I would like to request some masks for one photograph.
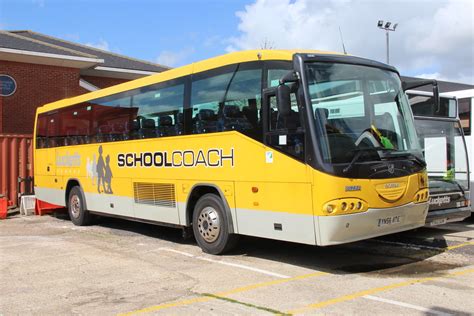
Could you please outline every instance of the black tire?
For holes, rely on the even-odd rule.
[[[232,249],[236,244],[238,240],[238,236],[229,232],[229,222],[224,204],[221,198],[214,194],[205,194],[196,203],[193,214],[193,233],[198,244],[204,252],[215,255],[224,253]]]
[[[83,226],[90,225],[92,221],[92,215],[85,208],[85,199],[82,192],[78,186],[74,186],[69,193],[68,200],[68,210],[69,216],[74,225]]]

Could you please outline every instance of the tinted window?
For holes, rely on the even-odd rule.
[[[455,99],[441,97],[439,107],[435,107],[434,100],[432,96],[419,95],[413,94],[406,94],[408,95],[413,114],[416,116],[446,117],[456,118],[456,103]]]
[[[301,160],[304,160],[304,130],[301,125],[300,115],[299,113],[297,101],[295,93],[291,93],[291,111],[289,115],[284,117],[280,116],[278,110],[276,103],[276,97],[274,96],[270,97],[269,102],[269,132],[267,135],[267,143],[271,146],[276,148],[284,152]]]
[[[458,104],[459,118],[461,122],[463,129],[465,135],[470,135],[471,133],[471,114],[472,98],[464,98],[458,100]]]
[[[193,122],[193,127],[192,131],[194,134],[207,133],[236,130],[255,138],[261,138],[261,121],[260,117],[261,99],[261,92],[262,70],[255,64],[242,64],[228,67],[220,71],[215,70],[196,75],[192,84],[191,102]]]
[[[173,83],[159,84],[144,87],[94,101],[90,101],[94,111],[94,128],[97,142],[115,141],[122,140],[150,138],[179,135],[183,133],[183,115],[184,83],[175,82]]]
[[[93,100],[77,105],[62,109],[56,114],[57,118],[51,115],[40,115],[38,119],[37,138],[37,148],[107,142],[179,135],[183,133],[183,118],[184,80],[174,80],[170,82],[156,84]]]
[[[92,113],[91,108],[84,105],[80,105],[60,110],[58,114],[59,118],[58,145],[77,145],[91,142],[90,141],[91,131],[91,117]]]
[[[273,61],[271,62],[267,62],[267,87],[275,87],[279,85],[279,80],[285,75],[293,68],[291,62],[277,61]]]

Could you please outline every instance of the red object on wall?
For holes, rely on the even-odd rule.
[[[6,219],[7,215],[7,202],[6,198],[0,198],[0,219]]]
[[[8,204],[12,206],[18,206],[18,198],[20,193],[25,193],[27,189],[25,182],[21,182],[19,186],[18,178],[20,177],[24,179],[28,177],[33,177],[33,143],[31,135],[16,135],[0,134],[0,195],[5,196]]]

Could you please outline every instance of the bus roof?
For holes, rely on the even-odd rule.
[[[37,108],[37,113],[42,113],[61,108],[67,106],[110,95],[124,91],[133,89],[192,74],[236,63],[263,60],[292,60],[294,54],[298,53],[309,54],[344,55],[340,53],[314,50],[249,50],[229,53],[180,67],[171,69],[166,71],[127,82],[77,96],[56,101]]]

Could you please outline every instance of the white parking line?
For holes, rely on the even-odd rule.
[[[162,250],[175,253],[183,255],[189,257],[195,257],[194,255],[184,252],[168,248],[162,247],[158,249],[161,250]]]
[[[243,269],[249,270],[255,272],[263,274],[280,278],[290,278],[290,276],[285,275],[269,271],[240,264],[233,263],[221,260],[217,260],[209,258],[202,256],[196,256],[192,254],[189,253],[176,250],[169,248],[163,247],[158,249],[159,250],[171,252],[194,258],[201,260],[220,264],[238,268]]]
[[[452,314],[451,314],[431,309],[426,308],[421,306],[414,305],[393,300],[386,299],[370,295],[363,296],[363,298],[367,299],[386,303],[390,304],[404,307],[413,309],[431,314],[435,315],[446,316],[454,315]]]

